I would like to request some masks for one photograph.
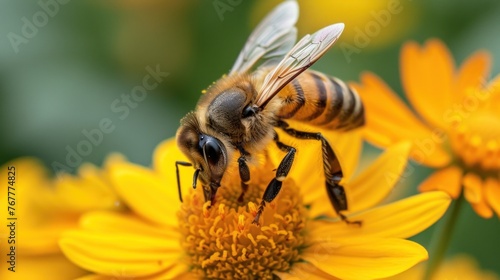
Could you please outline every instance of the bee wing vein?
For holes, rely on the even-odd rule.
[[[265,78],[262,86],[258,93],[256,105],[262,109],[279,91],[298,75],[307,69],[319,59],[333,44],[339,37],[343,30],[344,24],[341,23],[328,26],[311,35],[306,35],[295,45],[281,61]]]
[[[237,72],[246,72],[261,59],[270,59],[270,61],[265,61],[263,65],[268,65],[272,63],[277,63],[293,46],[296,40],[296,36],[297,32],[294,26],[298,18],[299,9],[296,1],[285,1],[264,18],[258,26],[254,30],[245,44],[230,72],[230,74]]]

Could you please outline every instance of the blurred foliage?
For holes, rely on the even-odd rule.
[[[149,164],[154,147],[162,140],[175,135],[179,119],[187,112],[193,109],[201,90],[228,71],[252,29],[262,16],[280,1],[202,0],[149,0],[145,1],[123,0],[98,1],[38,0],[27,1],[3,0],[0,4],[0,129],[0,164],[19,156],[26,155],[40,157],[49,167],[54,162],[64,163],[68,154],[67,148],[74,149],[87,137],[81,132],[97,129],[102,119],[109,118],[115,127],[111,133],[103,133],[103,139],[81,160],[100,164],[106,155],[112,152],[122,153],[135,163]],[[494,56],[492,76],[500,73],[500,39],[495,28],[500,26],[500,2],[493,0],[463,0],[421,1],[401,0],[313,1],[299,0],[302,16],[298,24],[300,35],[310,33],[327,24],[343,21],[347,23],[345,35],[313,68],[346,80],[357,80],[361,72],[368,70],[376,73],[401,93],[398,62],[400,45],[407,40],[423,41],[432,37],[441,38],[450,48],[458,62],[479,48],[489,50]],[[467,207],[462,213],[458,231],[453,238],[450,254],[464,252],[476,256],[483,267],[500,273],[500,266],[497,260],[500,244],[496,242],[500,229],[497,216],[487,221],[478,217]],[[134,87],[141,84],[147,74],[146,67],[157,67],[170,74],[141,101],[135,105],[124,120],[111,108],[114,102],[123,103],[121,95],[130,95]],[[26,21],[40,23],[32,37],[17,46],[18,52],[11,42],[14,33],[21,37]],[[428,175],[429,171],[417,166],[412,181],[402,183],[396,193],[414,193],[417,181]],[[392,13],[389,20],[376,19],[392,5],[398,5],[399,13]],[[40,3],[45,3],[53,14],[44,19],[39,13],[45,11]],[[360,50],[346,57],[345,48],[348,44]],[[430,238],[430,231],[415,238],[426,244]],[[363,31],[369,40],[367,44],[358,44]],[[367,146],[369,153],[376,153],[375,149]]]

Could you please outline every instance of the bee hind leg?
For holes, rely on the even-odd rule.
[[[283,131],[292,136],[299,139],[316,140],[321,142],[322,150],[323,167],[326,180],[325,183],[328,196],[331,203],[335,211],[339,215],[340,219],[349,224],[361,225],[361,221],[349,221],[346,216],[340,212],[348,209],[347,198],[345,192],[344,187],[339,184],[343,176],[342,168],[341,168],[340,163],[336,155],[328,141],[319,133],[299,131],[289,127],[288,123],[282,121],[278,121],[277,126],[283,130]]]
[[[282,182],[284,181],[290,170],[294,160],[296,149],[290,146],[286,145],[279,141],[277,134],[275,132],[275,137],[274,139],[278,147],[282,150],[286,151],[287,153],[280,163],[276,170],[276,174],[275,176],[268,185],[264,192],[263,196],[255,217],[252,223],[259,225],[259,220],[262,213],[266,205],[266,202],[269,203],[273,201],[280,191],[282,186]]]
[[[342,220],[348,224],[353,224],[361,226],[362,222],[360,221],[352,221],[348,220],[346,216],[340,212],[348,209],[347,204],[347,198],[345,192],[344,187],[339,184],[340,180],[341,180],[342,176],[334,176],[331,182],[326,179],[326,186],[328,197],[336,212],[339,216],[341,220]]]

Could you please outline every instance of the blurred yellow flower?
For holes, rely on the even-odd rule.
[[[262,163],[251,168],[252,176],[243,204],[237,202],[241,189],[237,169],[228,170],[224,178],[215,203],[210,209],[204,201],[201,187],[184,194],[184,203],[179,203],[174,165],[175,160],[186,160],[173,139],[160,144],[155,152],[153,170],[125,162],[116,162],[108,169],[113,186],[132,211],[128,213],[96,211],[85,214],[80,221],[80,229],[65,232],[59,243],[65,255],[76,264],[95,273],[81,279],[108,279],[112,277],[143,279],[272,279],[274,274],[283,279],[294,279],[307,277],[327,279],[339,278],[360,279],[387,277],[401,272],[426,259],[428,252],[419,244],[405,239],[425,229],[442,216],[451,201],[444,192],[430,192],[382,206],[375,207],[390,191],[397,181],[386,179],[392,175],[399,177],[404,169],[410,146],[404,143],[391,147],[367,169],[355,178],[346,178],[346,191],[351,201],[349,219],[362,221],[362,226],[349,225],[336,219],[317,219],[323,215],[334,214],[324,189],[324,178],[316,163],[321,164],[319,145],[299,145],[295,166],[277,198],[266,207],[261,218],[261,227],[251,223],[263,191],[274,174],[273,169],[277,166],[276,161],[267,159],[283,157],[283,153],[273,146],[260,157]],[[359,131],[346,135],[335,134],[334,146],[338,149],[348,174],[352,174],[359,155],[361,144]],[[191,186],[192,170],[181,170],[182,186]]]
[[[0,216],[3,221],[12,222],[12,229],[4,225],[0,229],[0,241],[2,269],[0,271],[0,279],[69,279],[83,275],[85,271],[73,264],[62,255],[58,245],[58,239],[63,231],[77,226],[78,217],[84,212],[90,210],[116,208],[117,197],[99,175],[97,169],[90,165],[83,165],[78,172],[78,176],[64,175],[57,179],[50,178],[47,171],[40,162],[32,158],[20,158],[7,163],[1,167],[0,180],[1,184],[0,203],[2,210]],[[9,176],[15,176],[12,186],[7,183]],[[14,175],[8,173],[8,167],[15,171]],[[7,218],[17,218],[14,220],[7,220]],[[16,203],[7,205],[12,201]]]
[[[438,40],[430,40],[423,47],[411,42],[404,45],[401,52],[400,65],[402,82],[407,98],[419,116],[415,115],[380,78],[370,73],[362,75],[360,85],[353,84],[364,100],[367,117],[366,132],[367,139],[377,145],[386,147],[398,142],[406,140],[414,143],[411,153],[412,158],[418,163],[439,169],[420,185],[420,191],[439,190],[447,191],[454,199],[463,194],[479,216],[490,219],[494,210],[500,217],[500,116],[499,112],[500,92],[500,76],[487,85],[484,80],[488,77],[491,59],[488,53],[480,51],[468,58],[459,69],[455,70],[453,58],[444,44]]]
[[[339,43],[341,50],[349,52],[359,53],[363,49],[381,48],[394,42],[409,32],[413,27],[417,21],[419,13],[419,7],[417,2],[394,0],[373,0],[369,1],[359,0],[350,1],[332,0],[321,0],[313,1],[299,0],[300,10],[300,16],[297,25],[299,31],[310,33],[323,27],[334,23],[341,22],[345,23],[345,27]],[[256,23],[264,15],[283,0],[267,0],[265,1],[258,1],[255,6],[254,19]]]
[[[443,263],[443,265],[439,267],[435,275],[429,280],[454,279],[479,280],[500,280],[500,277],[493,272],[481,270],[476,261],[472,258],[466,255],[457,255]],[[387,278],[387,280],[419,280],[424,279],[425,269],[425,265],[419,263],[419,265],[407,271],[393,277]]]

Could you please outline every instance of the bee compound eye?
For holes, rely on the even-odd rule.
[[[221,149],[217,143],[213,141],[207,141],[204,146],[204,150],[208,163],[212,165],[217,165],[219,161],[222,154]]]

